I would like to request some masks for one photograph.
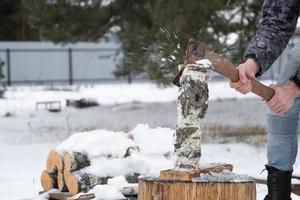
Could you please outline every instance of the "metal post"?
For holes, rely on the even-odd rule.
[[[10,67],[11,69],[10,60],[10,49],[7,49],[6,51],[7,57],[6,61],[7,71],[7,85],[10,86],[11,86],[11,71]]]
[[[73,63],[72,60],[73,62],[72,55],[72,49],[70,48],[68,49],[69,61],[69,84],[72,85],[73,85]]]

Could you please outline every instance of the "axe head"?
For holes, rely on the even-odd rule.
[[[187,46],[186,51],[185,61],[183,66],[176,75],[172,82],[175,85],[179,87],[180,87],[180,78],[182,74],[186,64],[196,64],[196,61],[204,58],[206,53],[207,45],[203,42],[201,42],[193,38],[189,38]]]

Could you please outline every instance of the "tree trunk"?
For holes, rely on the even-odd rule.
[[[41,184],[44,190],[44,191],[48,191],[53,188],[58,188],[57,181],[57,173],[48,173],[46,170],[42,172],[41,179]]]
[[[62,192],[68,192],[68,189],[65,183],[64,175],[63,172],[59,171],[58,172],[57,179],[58,185],[58,189]]]
[[[208,180],[204,180],[207,182],[201,182],[201,180],[189,181],[178,181],[170,180],[172,181],[145,178],[141,178],[139,182],[139,195],[138,193],[139,200],[181,200],[185,199],[190,200],[256,200],[256,185],[254,180],[250,178],[247,180],[241,180],[240,182],[237,180],[232,182],[228,181],[222,181],[218,178],[214,181]]]
[[[68,189],[72,194],[76,194],[80,192],[87,192],[88,190],[93,188],[94,186],[102,184],[107,184],[107,181],[109,177],[101,177],[90,174],[79,172],[81,171],[76,171],[69,175],[66,181],[66,184]]]
[[[65,152],[64,155],[64,159],[65,169],[63,169],[71,172],[82,169],[83,168],[90,165],[90,162],[87,156],[87,155],[77,152],[71,152],[73,153]]]

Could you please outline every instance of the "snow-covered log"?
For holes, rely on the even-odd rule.
[[[88,190],[93,188],[94,186],[107,183],[108,177],[99,177],[91,174],[85,173],[83,173],[79,171],[76,171],[72,173],[67,177],[66,184],[68,189],[72,194],[76,194],[80,192],[87,192]]]
[[[63,158],[65,166],[65,170],[67,171],[71,171],[71,172],[82,169],[83,168],[90,165],[90,162],[87,155],[79,152],[75,152],[69,153],[70,152],[65,152],[64,154],[64,158]]]
[[[63,172],[59,171],[58,172],[57,177],[58,189],[62,192],[67,192],[68,190],[67,186],[66,185]]]
[[[46,170],[42,172],[41,177],[41,184],[44,190],[44,191],[48,191],[52,189],[53,188],[58,188],[57,181],[57,173],[48,173]]]

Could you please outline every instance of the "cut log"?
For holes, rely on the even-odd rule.
[[[85,167],[90,165],[90,162],[87,155],[84,154],[79,152],[75,152],[69,153],[70,152],[65,152],[64,155],[64,164],[65,170],[72,172],[75,171],[79,170]]]
[[[66,184],[68,179],[71,174],[72,176],[72,172],[65,169],[63,173],[66,186],[68,184]]]
[[[61,154],[57,152],[53,155],[55,156],[55,160],[57,168],[57,170],[63,172],[64,168],[64,159],[63,154]]]
[[[51,150],[49,153],[47,158],[46,169],[48,173],[56,173],[57,171],[57,162],[56,160],[57,156],[57,152],[55,150]]]
[[[58,185],[58,189],[62,192],[68,192],[67,186],[66,186],[63,172],[59,171],[58,170],[57,179]]]
[[[58,188],[57,181],[57,173],[48,173],[46,170],[42,172],[41,179],[41,184],[44,190],[44,191],[48,191],[53,188]]]
[[[56,173],[58,171],[63,171],[64,165],[63,159],[63,155],[58,152],[55,150],[51,150],[48,155],[47,160],[47,172],[50,173]]]
[[[93,188],[94,186],[102,184],[107,184],[107,180],[111,177],[101,177],[86,173],[83,173],[79,171],[76,171],[74,172],[68,176],[68,180],[67,178],[66,183],[68,189],[72,194],[76,194],[80,192],[87,192],[88,190]]]
[[[229,180],[229,179],[224,177],[224,181],[222,178],[215,175],[207,175],[211,178],[204,178],[196,179],[192,181],[177,181],[171,180],[171,181],[155,179],[151,178],[141,178],[139,181],[139,192],[138,194],[139,200],[151,200],[155,199],[164,200],[181,200],[185,199],[192,200],[256,200],[256,187],[255,180],[251,178],[247,179],[243,176],[243,177],[236,176],[236,179]]]

